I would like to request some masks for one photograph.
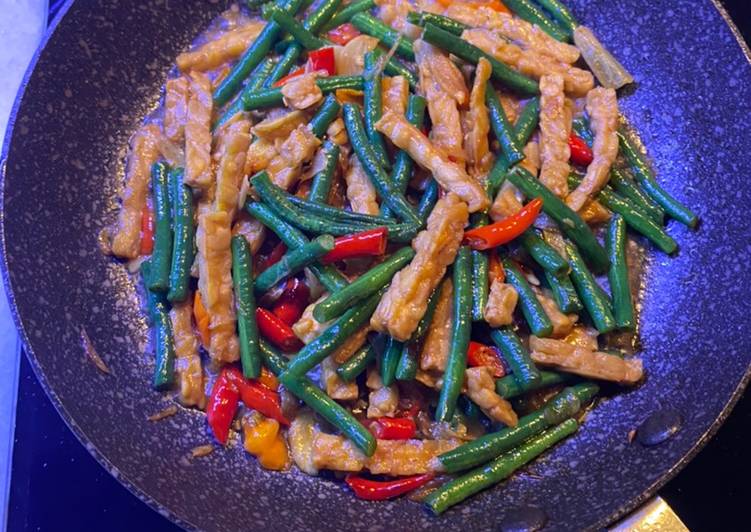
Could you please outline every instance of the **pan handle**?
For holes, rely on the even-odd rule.
[[[657,530],[664,532],[689,532],[689,530],[674,511],[670,507],[661,497],[655,496],[641,507],[608,529],[611,532],[645,532]]]

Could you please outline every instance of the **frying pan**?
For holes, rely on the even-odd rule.
[[[158,101],[160,87],[176,55],[229,3],[224,1],[91,0],[65,4],[26,78],[4,146],[2,170],[2,241],[4,278],[27,354],[44,388],[71,429],[102,465],[150,505],[183,526],[210,529],[278,528],[418,529],[494,529],[529,507],[545,512],[549,529],[600,528],[640,504],[675,474],[719,428],[749,379],[751,339],[747,331],[751,280],[751,195],[751,144],[747,122],[751,112],[751,74],[747,51],[711,1],[580,0],[571,2],[575,14],[601,37],[636,77],[639,86],[621,99],[622,111],[643,136],[662,184],[699,213],[703,223],[695,234],[672,222],[668,229],[682,247],[675,259],[650,251],[644,276],[639,327],[647,379],[642,386],[604,400],[589,416],[579,433],[497,488],[489,490],[437,518],[407,500],[376,504],[355,500],[340,483],[294,473],[263,472],[236,442],[201,459],[187,459],[190,449],[210,441],[203,416],[186,410],[156,424],[145,419],[166,406],[169,400],[149,388],[153,358],[134,283],[123,266],[100,253],[97,236],[116,216],[116,200],[128,137]],[[651,415],[668,412],[681,430],[656,447],[629,442],[629,433]],[[86,337],[111,370],[111,376],[101,373],[86,355]]]

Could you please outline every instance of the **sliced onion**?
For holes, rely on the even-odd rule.
[[[378,44],[378,39],[367,35],[360,35],[352,40],[344,46],[333,46],[334,50],[336,70],[338,75],[358,75],[363,72],[364,64],[364,55],[368,52],[373,50]]]
[[[603,87],[616,89],[634,82],[634,79],[628,71],[621,65],[619,61],[612,56],[599,41],[591,30],[584,26],[578,26],[574,32],[574,41],[582,56],[585,61]]]

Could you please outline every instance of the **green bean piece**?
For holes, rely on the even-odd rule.
[[[534,260],[547,272],[558,274],[565,273],[568,269],[568,264],[564,258],[533,229],[529,229],[523,233],[520,239],[521,244]]]
[[[528,282],[522,273],[513,262],[508,259],[504,259],[503,264],[506,277],[506,282],[512,285],[518,294],[519,298],[519,305],[532,334],[539,337],[547,337],[552,333],[553,329],[552,323]]]
[[[282,87],[272,87],[263,89],[252,93],[243,95],[243,110],[248,111],[265,108],[281,106],[283,103]],[[324,94],[328,94],[340,89],[345,89],[362,90],[363,86],[363,80],[362,76],[331,76],[318,78],[315,82]]]
[[[616,323],[611,310],[609,302],[602,289],[597,283],[594,277],[587,267],[575,246],[567,241],[566,250],[571,268],[570,276],[583,303],[597,330],[602,333],[612,332],[616,327]]]
[[[580,313],[584,308],[579,298],[568,274],[556,274],[548,271],[544,271],[545,278],[551,290],[554,301],[560,310],[565,313]]]
[[[253,71],[249,77],[247,82],[240,93],[228,106],[226,110],[221,116],[213,125],[213,130],[215,130],[227,122],[237,114],[243,111],[243,105],[242,100],[243,94],[251,93],[260,90],[264,85],[264,83],[274,68],[274,63],[273,59],[269,57],[264,59]]]
[[[594,135],[591,129],[587,118],[583,116],[575,118],[572,122],[572,127],[577,136],[581,138],[590,148],[594,145]]]
[[[324,41],[317,37],[307,29],[290,14],[282,11],[270,4],[265,4],[263,12],[264,18],[277,24],[285,31],[291,35],[295,40],[307,50],[316,50],[326,45]]]
[[[288,252],[276,263],[265,270],[256,277],[254,285],[254,289],[260,293],[265,293],[282,280],[291,276],[301,271],[307,266],[316,261],[334,248],[334,238],[330,235],[322,235],[298,248]]]
[[[256,305],[253,290],[252,265],[252,258],[250,248],[246,239],[242,235],[237,235],[232,238],[231,244],[232,254],[232,271],[233,285],[237,310],[237,324],[240,347],[240,357],[243,374],[246,378],[257,378],[260,374],[260,359],[258,343],[258,329],[255,319]]]
[[[452,320],[452,333],[444,377],[443,385],[440,392],[435,417],[436,421],[450,421],[455,411],[456,403],[464,383],[464,378],[467,362],[467,351],[469,344],[472,325],[470,312],[471,298],[471,284],[470,272],[471,264],[469,247],[463,245],[457,254],[453,267],[453,282],[454,286]]]
[[[411,247],[407,246],[400,249],[384,261],[374,267],[340,290],[331,294],[327,298],[316,305],[313,311],[313,317],[319,322],[323,323],[331,320],[342,314],[345,310],[354,304],[368,297],[390,283],[393,276],[411,261],[415,254]]]
[[[153,200],[154,222],[155,229],[154,234],[154,244],[151,259],[151,273],[148,283],[148,289],[166,293],[170,286],[170,272],[173,240],[171,224],[171,215],[168,167],[163,163],[159,162],[152,165],[151,176],[151,184]]]
[[[338,161],[340,152],[340,146],[330,140],[326,140],[322,147],[324,155],[324,167],[314,175],[308,196],[308,200],[313,202],[326,203],[331,187]]]
[[[408,152],[403,150],[399,150],[396,155],[391,177],[393,183],[401,193],[405,193],[407,189],[409,181],[412,176],[414,168],[414,162]],[[427,103],[424,97],[417,95],[410,95],[406,112],[405,117],[412,125],[419,127],[424,123],[425,111]],[[391,212],[387,205],[381,205],[381,216],[390,216]]]
[[[659,226],[664,225],[664,219],[665,211],[640,189],[632,179],[616,168],[612,168],[609,182],[617,193],[621,194],[624,198],[630,201],[636,206],[642,210]]]
[[[308,378],[304,376],[297,376],[286,371],[280,374],[279,379],[286,389],[305,403],[317,413],[338,429],[349,439],[367,456],[371,456],[375,453],[376,441],[373,435],[345,408],[340,405],[319,388]]]
[[[290,194],[279,187],[279,191],[290,204],[306,213],[345,223],[361,224],[377,226],[395,226],[395,221],[378,215],[372,215],[348,211],[327,205],[319,204]]]
[[[350,336],[369,320],[386,289],[382,289],[378,292],[356,306],[349,309],[318,337],[301,349],[297,355],[290,363],[285,373],[297,377],[307,373],[348,340]]]
[[[616,324],[619,329],[633,330],[635,326],[634,309],[629,281],[626,247],[626,225],[624,219],[621,215],[616,214],[610,219],[605,238],[606,249],[610,259],[610,267],[608,275],[613,301],[613,312]]]
[[[527,102],[519,114],[513,129],[515,135],[519,146],[525,146],[536,129],[539,122],[540,101],[540,97],[534,97]],[[497,158],[495,163],[488,176],[488,189],[491,198],[494,198],[504,180],[508,171],[512,165],[506,157],[504,153],[500,153]]]
[[[463,31],[471,27],[452,18],[434,13],[410,11],[407,15],[407,20],[412,24],[423,27],[429,23],[455,35],[461,37]]]
[[[341,5],[342,0],[321,0],[317,6],[305,19],[303,23],[304,29],[308,30],[311,34],[316,35],[320,30],[334,15]],[[281,53],[290,45],[294,43],[295,39],[293,35],[288,35],[277,44],[277,51]]]
[[[542,378],[541,373],[534,363],[529,353],[522,343],[518,336],[511,327],[502,327],[491,331],[490,335],[493,342],[501,351],[503,357],[512,371],[515,380],[522,390],[526,391],[539,388]]]
[[[169,280],[169,291],[166,298],[171,302],[180,302],[187,298],[190,281],[190,271],[193,263],[195,250],[194,245],[195,232],[193,210],[193,196],[190,188],[183,183],[183,169],[173,169],[170,173],[169,178],[171,182],[172,196],[174,200],[173,211],[173,238],[172,253]]]
[[[569,38],[571,38],[575,29],[580,25],[567,7],[559,0],[537,0],[540,5],[549,13],[550,13],[558,24],[566,33]]]
[[[404,381],[414,380],[418,367],[418,351],[422,348],[423,340],[429,329],[438,303],[439,297],[440,287],[435,289],[428,300],[426,310],[419,322],[409,341],[404,344],[396,371],[396,379]]]
[[[405,381],[413,381],[417,375],[418,365],[417,353],[415,353],[414,348],[410,343],[405,343],[402,348],[395,373],[396,380]]]
[[[529,438],[535,436],[553,425],[558,424],[576,415],[599,392],[599,387],[593,383],[582,383],[564,389],[540,409],[520,419],[516,427],[507,427],[496,432],[490,433],[447,452],[438,457],[448,473],[455,473],[485,463],[516,447]]]
[[[507,161],[512,165],[522,161],[525,157],[522,148],[501,104],[500,100],[493,86],[489,85],[486,91],[486,103],[491,124],[495,135],[501,146],[501,149]]]
[[[338,114],[341,108],[341,106],[333,94],[329,94],[324,100],[311,120],[308,126],[311,131],[317,138],[322,139],[328,128]]]
[[[629,201],[615,193],[609,185],[607,185],[595,196],[603,205],[616,213],[621,214],[628,225],[646,237],[665,253],[670,254],[674,253],[678,248],[677,242],[665,232],[663,228],[656,224],[645,212]],[[581,181],[579,177],[573,174],[569,174],[569,182],[576,186]]]
[[[357,106],[352,104],[343,105],[344,113],[344,120],[350,142],[358,158],[381,198],[397,216],[412,226],[420,227],[422,222],[411,205],[407,202],[403,194],[401,194],[379,163],[375,154],[370,147],[364,130],[364,126],[360,112]]]
[[[384,67],[384,71],[387,75],[394,76],[402,76],[406,78],[411,89],[413,90],[417,90],[418,78],[415,72],[407,65],[395,57],[390,57],[387,61]]]
[[[288,74],[296,63],[302,54],[303,50],[302,46],[294,41],[286,50],[264,82],[263,88],[272,88],[274,84]]]
[[[349,21],[361,32],[376,38],[386,46],[390,48],[396,44],[396,53],[401,56],[411,61],[415,60],[413,46],[414,44],[412,40],[404,36],[380,20],[364,12],[355,13]]]
[[[308,239],[298,230],[280,218],[264,204],[249,202],[246,205],[246,211],[262,223],[276,234],[289,249],[296,249],[307,243]],[[335,291],[347,285],[348,281],[344,277],[334,266],[330,265],[311,264],[308,267],[325,288],[331,292]]]
[[[248,47],[237,62],[215,90],[213,95],[214,105],[219,108],[229,101],[240,89],[243,82],[253,70],[268,54],[272,46],[282,32],[281,28],[276,22],[268,22],[253,43]],[[303,0],[279,0],[276,5],[294,16],[301,6]]]
[[[172,328],[167,301],[163,293],[154,291],[146,288],[148,314],[152,325],[155,353],[155,366],[152,387],[160,392],[171,388],[174,383],[174,374],[175,352]],[[141,273],[144,284],[153,276],[151,259],[141,264]]]
[[[361,348],[345,362],[337,368],[337,374],[346,382],[353,382],[376,358],[376,353],[370,345],[366,345]]]
[[[365,54],[364,59],[364,91],[363,102],[366,134],[370,142],[371,147],[383,169],[390,169],[391,165],[383,136],[375,128],[375,124],[382,116],[382,94],[381,75],[377,70],[380,56],[383,54],[377,49]]]
[[[433,209],[438,199],[439,187],[438,183],[435,180],[431,179],[428,183],[424,191],[417,208],[418,217],[421,219],[423,225],[427,224],[427,220]]]
[[[559,442],[574,433],[578,428],[578,422],[573,419],[568,419],[559,425],[524,443],[514,450],[497,458],[486,466],[473,470],[466,474],[450,481],[431,493],[424,499],[424,503],[437,515],[474,494],[494,485],[509,477],[516,471]]]
[[[513,375],[508,375],[496,380],[496,392],[502,397],[506,399],[510,399],[521,395],[532,390],[541,389],[559,384],[568,383],[575,380],[575,376],[571,374],[541,370],[540,372],[541,378],[535,387],[525,390],[520,387]]]
[[[475,322],[484,320],[484,311],[487,304],[489,293],[489,262],[487,254],[480,250],[471,250],[472,276],[471,318]],[[473,227],[480,227],[476,225]]]
[[[504,4],[520,18],[532,24],[536,25],[550,36],[559,41],[570,41],[573,33],[569,33],[548,18],[546,14],[538,7],[529,0],[504,0]]]
[[[323,26],[322,31],[327,32],[343,24],[348,23],[353,16],[358,13],[370,11],[375,5],[375,0],[358,0],[351,3],[341,9]]]
[[[653,173],[640,152],[622,132],[618,132],[620,149],[628,161],[636,180],[646,193],[650,197],[663,208],[668,215],[692,229],[698,224],[698,217],[689,209],[673,197],[658,184]]]
[[[543,211],[556,221],[563,232],[579,246],[596,272],[606,271],[608,267],[608,261],[607,254],[597,240],[589,227],[579,215],[571,209],[546,187],[527,171],[519,166],[515,166],[507,175],[507,179],[519,189],[527,198],[541,197],[543,201]]]
[[[397,340],[390,336],[386,340],[386,346],[381,357],[380,370],[381,379],[384,386],[390,386],[395,382],[396,371],[405,343]]]
[[[539,93],[538,83],[534,80],[517,72],[505,64],[459,37],[427,22],[422,35],[422,39],[466,61],[476,64],[482,56],[489,61],[493,70],[492,78],[514,91],[523,95],[534,95]]]

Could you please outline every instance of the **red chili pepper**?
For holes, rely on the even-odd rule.
[[[256,274],[260,274],[271,266],[277,263],[286,252],[287,250],[286,246],[281,242],[279,242],[268,255],[260,258],[255,266],[255,270]]]
[[[570,155],[571,161],[580,166],[588,166],[593,160],[593,153],[591,149],[582,138],[571,132],[568,143],[570,150]]]
[[[305,67],[300,67],[283,77],[273,84],[273,87],[280,87],[292,79],[300,76],[306,73]]]
[[[290,424],[282,412],[280,398],[278,393],[269,389],[258,382],[254,380],[249,380],[244,378],[240,370],[236,366],[228,367],[223,370],[223,375],[227,375],[227,379],[232,382],[239,391],[240,398],[246,407],[256,410],[265,416],[276,420],[280,423],[287,426]]]
[[[290,326],[285,323],[271,312],[268,309],[256,308],[256,320],[260,334],[266,338],[272,343],[278,347],[286,351],[292,351],[296,350],[301,346],[301,342],[296,336]]]
[[[414,419],[410,417],[392,418],[386,417],[381,417],[372,421],[369,426],[369,430],[377,439],[392,440],[402,440],[414,438],[416,431],[416,425]]]
[[[222,445],[226,444],[229,434],[229,430],[237,409],[240,396],[240,391],[236,381],[229,372],[233,368],[225,368],[220,374],[213,386],[206,410],[208,423],[216,440]]]
[[[489,280],[491,285],[496,279],[501,283],[505,281],[505,271],[503,267],[499,258],[497,250],[489,250],[489,260],[488,264],[489,270]]]
[[[352,23],[346,23],[335,28],[327,33],[329,40],[339,45],[344,46],[353,39],[361,34]]]
[[[140,252],[141,255],[149,255],[153,252],[154,242],[154,219],[152,210],[147,206],[142,210],[141,221],[141,229]]]
[[[293,277],[287,281],[284,291],[276,302],[272,310],[273,314],[285,323],[291,326],[301,317],[304,310],[308,303],[310,295],[310,291],[307,285],[299,279]]]
[[[388,236],[388,229],[385,227],[375,229],[344,236],[335,239],[334,249],[329,252],[321,258],[323,263],[330,263],[342,260],[348,258],[367,256],[377,256],[385,254]]]
[[[421,487],[432,479],[434,474],[426,474],[404,477],[391,481],[377,481],[369,480],[359,476],[348,474],[344,481],[350,486],[357,498],[367,500],[385,500],[397,497]]]
[[[497,348],[473,341],[470,341],[467,353],[467,364],[472,367],[476,367],[485,366],[491,368],[494,377],[499,378],[505,376],[505,367],[502,365],[500,352]]]
[[[514,240],[530,227],[540,213],[543,203],[541,198],[535,198],[513,215],[490,225],[473,229],[464,233],[464,241],[474,249],[481,250],[491,249]]]
[[[308,60],[306,64],[306,71],[311,72],[326,71],[330,77],[336,74],[336,70],[334,50],[332,47],[327,47],[309,52],[308,56]]]

